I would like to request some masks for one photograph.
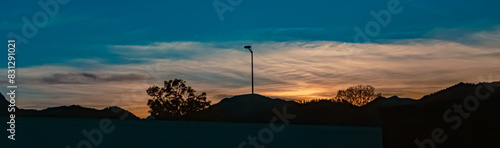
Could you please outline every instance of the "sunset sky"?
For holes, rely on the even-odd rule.
[[[59,11],[26,43],[18,43],[17,50],[18,107],[40,109],[53,106],[77,104],[88,107],[101,108],[113,105],[119,106],[131,111],[139,117],[146,117],[148,108],[146,104],[148,97],[145,90],[150,86],[163,84],[163,80],[181,78],[199,92],[207,92],[210,100],[215,103],[226,97],[251,93],[250,54],[243,46],[252,45],[254,52],[255,92],[267,96],[292,100],[326,98],[334,97],[338,90],[359,84],[372,85],[385,96],[395,95],[417,99],[460,82],[500,81],[500,1],[485,0],[469,1],[396,0],[388,1],[355,0],[342,2],[321,0],[299,1],[292,0],[279,2],[260,0],[246,1],[232,5],[224,0],[220,0],[228,10],[219,17],[213,2],[189,0],[166,2],[162,1],[142,2],[125,0],[118,3],[95,1],[71,1],[58,7]],[[24,16],[31,22],[34,13],[45,10],[35,2],[6,1],[2,10],[4,15],[0,21],[0,31],[5,42],[10,32],[22,34]],[[384,16],[385,26],[372,13],[388,12],[388,4],[392,2],[399,5],[400,13],[390,13],[390,20]],[[356,27],[368,35],[369,41],[360,39]],[[7,77],[1,77],[2,85],[6,85]],[[0,92],[7,93],[5,87],[1,87]],[[1,70],[6,72],[6,63]],[[378,31],[372,26],[378,24]]]

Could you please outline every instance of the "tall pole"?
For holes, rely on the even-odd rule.
[[[252,81],[252,112],[253,122],[255,122],[255,117],[254,102],[254,85],[253,70],[253,51],[251,50],[250,49],[251,53],[251,65]]]
[[[252,94],[251,96],[252,102],[251,106],[252,110],[252,121],[255,122],[255,117],[254,102],[254,85],[253,70],[253,52],[251,48],[251,46],[244,46],[244,48],[248,49],[251,53],[251,71],[252,87]]]

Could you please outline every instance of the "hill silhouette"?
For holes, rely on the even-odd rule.
[[[500,141],[497,140],[500,138],[500,108],[500,82],[494,82],[492,83],[481,83],[475,84],[459,83],[455,85],[424,97],[414,103],[410,103],[406,105],[399,105],[379,109],[383,116],[384,142],[386,147],[416,147],[415,140],[422,141],[431,137],[431,135],[436,128],[442,129],[448,138],[445,142],[441,143],[432,142],[438,147],[500,147]],[[476,96],[476,89],[481,94],[489,93],[490,95],[487,99],[478,101],[477,103],[466,99],[471,96]],[[470,106],[474,104],[478,105],[475,110],[467,110],[464,106]],[[467,118],[460,115],[462,114],[456,112],[463,109],[463,114],[467,114]],[[491,86],[492,90],[486,89],[486,86]],[[433,145],[427,142],[428,146]],[[460,120],[460,124],[457,124],[458,120]]]
[[[5,108],[9,106],[10,104],[10,102],[2,95],[4,94],[0,94],[0,106],[5,107]],[[0,114],[0,116],[7,115],[9,115],[9,113],[7,109],[1,109]],[[17,112],[20,109],[16,107],[18,106],[16,106],[14,107]]]
[[[378,126],[382,124],[382,119],[378,109],[387,107],[411,104],[417,103],[417,101],[409,98],[401,98],[394,96],[389,98],[379,97],[373,101],[364,106],[360,107],[347,103],[328,101],[330,100],[321,100],[316,102],[312,102],[304,104],[300,104],[294,101],[287,101],[282,99],[276,98],[275,99],[257,94],[255,94],[254,103],[254,108],[251,107],[252,102],[251,94],[244,94],[223,99],[218,103],[207,109],[188,116],[187,120],[215,121],[220,122],[253,122],[253,112],[255,115],[255,122],[266,123],[276,114],[271,111],[276,108],[281,113],[286,105],[287,112],[292,114],[297,115],[293,123],[298,124],[345,125],[353,125]]]
[[[99,110],[91,108],[84,107],[77,105],[70,105],[72,106],[67,106],[51,107],[46,109],[40,110],[27,110],[21,109],[17,114],[21,116],[40,117],[59,117],[70,118],[74,117],[81,118],[101,118],[120,119],[121,116],[126,115],[122,118],[127,119],[141,119],[136,116],[130,112],[124,109],[115,106],[109,107]]]
[[[252,101],[252,97],[251,94],[241,95],[235,96],[221,100],[219,103],[213,105],[207,109],[191,115],[190,119],[193,120],[214,121],[223,122],[252,122],[254,113],[256,122],[269,122],[269,120],[273,115],[272,109],[276,108],[280,110],[285,106],[289,107],[293,107],[298,105],[298,103],[293,101],[287,101],[280,99],[274,99],[261,95],[255,94],[253,104],[254,102],[254,108],[251,107]]]
[[[396,106],[414,105],[419,103],[416,100],[407,98],[400,98],[396,96],[393,96],[388,98],[384,97],[378,97],[371,102],[365,105],[360,107],[347,103],[324,100],[299,105],[295,107],[291,108],[291,112],[296,113],[297,117],[294,123],[309,124],[319,124],[342,125],[376,126],[382,125],[382,115],[380,111],[381,109]]]
[[[499,89],[500,82],[495,82],[491,83],[480,83],[476,84],[460,83],[434,93],[425,96],[418,100],[393,96],[388,98],[384,97],[379,97],[364,106],[358,107],[347,103],[335,102],[324,100],[302,104],[292,102],[279,99],[273,99],[260,95],[256,95],[255,100],[255,110],[256,122],[268,123],[270,118],[274,115],[271,111],[274,108],[281,110],[285,106],[287,106],[288,113],[296,115],[292,122],[294,124],[344,125],[378,126],[383,127],[384,133],[384,147],[417,147],[415,140],[423,140],[431,137],[434,129],[441,128],[447,131],[448,141],[441,144],[437,147],[473,147],[478,145],[490,147],[500,147],[500,127],[500,90],[496,91],[492,90],[489,99],[480,102],[478,109],[469,113],[471,118],[463,119],[459,129],[453,130],[449,127],[455,123],[444,121],[443,114],[448,110],[454,110],[454,104],[464,104],[464,100],[469,96],[475,96],[477,87],[484,89],[480,93],[486,93],[491,90],[486,89],[486,86],[492,86],[489,88]],[[236,122],[247,122],[251,121],[251,99],[250,95],[241,95],[224,99],[219,103],[214,105],[208,109],[191,116],[191,120],[217,121]]]
[[[119,119],[121,116],[124,119],[140,119],[130,112],[124,109],[115,106],[109,107],[99,110],[91,108],[88,108],[77,105],[70,105],[72,106],[67,106],[51,107],[41,110],[25,109],[21,109],[16,107],[16,116],[27,117],[51,117],[74,118],[102,118]],[[8,106],[10,104],[3,95],[0,95],[0,105],[4,106]],[[6,116],[10,114],[5,108],[0,114]],[[123,115],[128,115],[123,117]]]

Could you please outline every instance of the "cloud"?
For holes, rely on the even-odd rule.
[[[460,42],[469,43],[470,43],[477,46],[484,46],[489,47],[496,48],[500,47],[500,26],[498,26],[494,28],[496,29],[486,30],[488,31],[482,31],[463,38],[460,38]]]
[[[191,42],[157,42],[147,45],[115,45],[110,47],[111,52],[118,54],[125,58],[138,58],[157,59],[161,58],[176,59],[189,59],[202,58],[208,55],[214,54],[213,50],[222,50],[225,48],[217,47],[218,45],[213,43]]]
[[[92,73],[56,73],[49,77],[45,77],[41,80],[45,83],[52,84],[81,84],[96,83],[117,82],[124,82],[136,80],[139,80],[143,78],[143,76],[136,74],[115,74],[104,76],[99,75]]]
[[[94,74],[86,73],[77,73],[79,74],[69,73],[65,74],[55,73],[57,74],[53,74],[51,77],[47,77],[43,78],[43,81],[46,83],[60,83],[77,84],[81,84],[85,83],[94,82],[97,78],[98,77]]]
[[[182,78],[199,91],[208,91],[209,99],[216,102],[226,96],[250,92],[250,55],[243,45],[253,45],[255,53],[255,76],[256,92],[265,95],[289,99],[321,98],[334,96],[337,90],[360,84],[370,84],[386,95],[397,95],[414,98],[436,91],[461,81],[477,82],[477,76],[500,73],[500,37],[498,2],[481,2],[457,1],[452,5],[430,1],[401,1],[405,11],[393,16],[390,25],[382,28],[378,36],[371,38],[374,43],[361,44],[351,43],[356,33],[352,28],[356,26],[363,28],[369,21],[376,21],[370,14],[371,10],[378,11],[386,7],[386,2],[365,1],[360,5],[355,1],[321,1],[306,3],[290,0],[284,8],[282,2],[254,1],[234,12],[223,22],[219,21],[212,7],[193,5],[191,1],[163,2],[156,3],[127,3],[111,8],[106,5],[97,6],[92,2],[81,2],[53,18],[38,36],[19,49],[20,63],[17,69],[21,106],[40,108],[56,105],[80,104],[98,107],[105,106],[127,95],[134,104],[128,106],[137,113],[145,114],[144,104],[148,97],[143,90],[152,85],[161,85],[163,80]],[[41,10],[38,5],[25,5],[8,0],[6,10],[13,13],[0,22],[2,31],[20,34],[22,22],[20,18]],[[246,11],[250,8],[259,8],[259,11]],[[89,7],[95,8],[92,12],[86,12]],[[5,77],[0,77],[1,82],[7,82]],[[185,15],[176,15],[180,12]]]
[[[334,96],[337,90],[360,84],[372,85],[385,96],[398,95],[402,97],[418,98],[460,82],[478,82],[478,76],[500,73],[500,55],[497,48],[482,46],[474,46],[451,42],[435,40],[406,40],[385,44],[358,44],[327,41],[265,42],[256,42],[252,44],[254,51],[255,92],[264,95],[291,100],[300,99],[328,98]],[[35,108],[43,108],[54,105],[80,104],[96,107],[105,107],[113,104],[116,100],[120,100],[121,104],[114,104],[130,110],[142,117],[147,116],[146,102],[148,97],[144,90],[153,85],[163,85],[162,81],[177,78],[183,79],[199,92],[207,92],[209,99],[215,103],[228,96],[251,93],[250,53],[241,47],[242,43],[228,42],[213,43],[197,42],[166,42],[141,45],[115,45],[109,47],[117,52],[121,50],[124,59],[133,58],[145,59],[145,63],[107,64],[97,60],[95,69],[66,66],[39,66],[19,69],[19,76],[25,81],[21,88],[23,100],[31,100],[19,104]],[[186,56],[172,58],[164,58],[173,53]]]

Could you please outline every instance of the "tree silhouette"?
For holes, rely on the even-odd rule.
[[[352,86],[345,90],[339,90],[334,100],[340,102],[345,101],[354,105],[358,106],[362,106],[372,101],[376,98],[382,95],[380,94],[382,93],[376,93],[374,87],[370,85],[360,85],[356,86]]]
[[[186,82],[181,79],[176,79],[174,80],[164,81],[164,86],[161,88],[154,85],[146,90],[147,94],[153,98],[149,99],[147,104],[151,110],[147,111],[156,119],[181,119],[184,115],[199,111],[205,109],[209,107],[211,102],[206,100],[206,93],[204,92],[199,95],[195,95],[195,90],[189,86],[186,86]]]

